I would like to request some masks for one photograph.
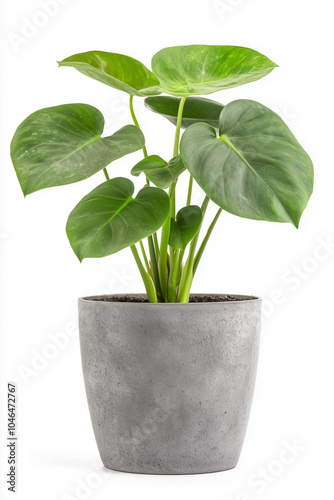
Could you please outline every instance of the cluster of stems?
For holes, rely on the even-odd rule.
[[[147,238],[149,254],[149,260],[142,240],[139,243],[142,255],[142,260],[135,244],[130,247],[145,286],[149,302],[178,302],[185,303],[189,302],[190,289],[199,263],[209,238],[222,210],[221,207],[217,212],[197,250],[197,246],[201,226],[189,244],[188,254],[184,262],[184,250],[169,247],[170,225],[171,218],[175,219],[176,191],[177,180],[169,187],[170,209],[169,216],[161,229],[160,244],[157,232]],[[173,154],[175,158],[179,153],[180,136],[182,117],[186,97],[182,97],[179,104]],[[186,204],[188,207],[191,203],[193,178],[190,174]],[[132,118],[135,125],[140,129],[133,107],[133,96],[130,96],[129,106]],[[201,206],[202,214],[202,223],[210,199],[206,195]],[[145,159],[148,154],[144,145],[143,151]],[[109,177],[105,168],[103,173],[108,181]],[[150,185],[150,181],[146,178],[146,184]]]

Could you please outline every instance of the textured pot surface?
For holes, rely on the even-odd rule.
[[[214,302],[181,304],[95,301],[88,297],[79,299],[79,320],[82,361],[87,396],[95,435],[102,461],[107,468],[129,472],[163,474],[182,474],[220,471],[236,467],[246,430],[253,394],[257,364],[260,332],[261,300],[257,298],[232,302]]]

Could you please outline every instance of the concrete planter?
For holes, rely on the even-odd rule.
[[[157,474],[182,474],[220,471],[234,468],[238,461],[246,430],[253,395],[259,347],[261,303],[260,298],[239,296],[240,301],[226,302],[212,302],[181,304],[124,302],[105,302],[93,297],[79,299],[79,327],[84,378],[92,422],[102,461],[107,468],[129,472]]]

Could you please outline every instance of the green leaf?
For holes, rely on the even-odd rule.
[[[287,126],[277,114],[261,104],[250,100],[238,100],[226,105],[220,116],[220,138],[216,137],[215,129],[205,124],[194,124],[184,132],[181,142],[181,155],[185,164],[198,183],[210,198],[221,207],[232,214],[251,219],[291,223],[297,227],[302,213],[306,206],[313,189],[313,166],[311,160]]]
[[[152,61],[152,70],[160,81],[160,86],[163,92],[176,96],[203,95],[255,81],[265,76],[273,70],[277,65],[266,57],[258,52],[248,48],[233,46],[209,45],[191,45],[172,47],[163,49],[154,55]]]
[[[100,185],[83,198],[77,205],[70,214],[67,222],[66,231],[71,245],[80,262],[85,258],[97,258],[106,256],[114,253],[133,244],[157,231],[163,225],[169,214],[169,197],[163,190],[153,187],[144,187],[133,199],[134,185],[129,179],[119,177],[109,180]]]
[[[195,205],[191,205],[184,207],[177,213],[176,220],[172,219],[171,220],[169,243],[169,245],[173,248],[184,250],[189,242],[191,241],[196,234],[201,224],[202,220],[202,212],[200,207]]]
[[[204,98],[198,97],[188,97],[185,102],[182,117],[181,127],[186,128],[196,122],[204,122],[212,126],[217,129],[219,128],[219,117],[224,105],[218,102]],[[181,98],[169,96],[158,96],[154,97],[149,97],[145,99],[145,106],[152,111],[162,115],[175,125],[177,124],[177,118],[179,105]]]
[[[104,126],[104,119],[100,111],[93,107],[85,104],[67,104],[37,111],[24,120],[16,131],[11,144],[11,156],[23,193],[26,195],[41,189],[73,183],[87,178],[99,171],[115,160],[125,155],[141,149],[145,143],[144,137],[140,130],[132,124],[124,127],[112,136],[101,138]]]
[[[69,66],[74,68],[83,74],[118,90],[124,91],[133,96],[141,96],[156,95],[161,93],[157,77],[144,65],[139,61],[131,57],[120,54],[98,51],[90,51],[73,55],[58,63],[60,67],[65,66]]]
[[[178,177],[185,169],[183,162],[180,156],[175,157],[167,163],[160,157],[156,155],[151,155],[142,160],[133,167],[131,171],[131,175],[137,176],[144,172],[147,178],[158,187],[164,189],[168,188]]]

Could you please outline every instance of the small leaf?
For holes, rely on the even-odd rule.
[[[224,105],[218,102],[204,98],[198,97],[188,97],[185,102],[182,117],[181,127],[186,128],[196,122],[204,122],[218,129],[219,127],[219,117]],[[177,124],[177,118],[179,106],[181,98],[169,96],[157,96],[153,97],[149,97],[145,99],[145,104],[148,109],[162,115],[175,125]]]
[[[265,56],[254,50],[247,48],[235,46],[207,45],[191,45],[171,47],[163,49],[153,56],[152,63],[152,70],[160,81],[160,86],[163,92],[176,96],[203,95],[255,81],[265,76],[273,70],[277,65]]]
[[[74,68],[83,74],[107,85],[119,90],[124,91],[133,96],[141,96],[156,95],[161,93],[157,77],[145,66],[139,61],[131,57],[120,54],[100,51],[91,51],[73,55],[58,63],[60,67],[65,66],[69,66]]]
[[[313,189],[313,166],[311,160],[282,119],[275,113],[258,102],[247,100],[238,100],[226,105],[220,116],[220,138],[216,137],[215,129],[203,123],[194,124],[185,131],[181,140],[181,155],[186,166],[207,195],[222,208],[231,213],[245,218],[278,222],[289,222],[297,227],[302,213],[306,206]]]
[[[162,189],[168,188],[178,177],[185,169],[183,162],[180,156],[175,157],[167,163],[160,157],[156,155],[151,155],[137,163],[132,169],[131,172],[134,176],[137,176],[144,172],[147,178],[157,186]]]
[[[104,126],[104,119],[100,111],[93,107],[85,104],[67,104],[37,111],[24,120],[15,132],[11,145],[11,156],[22,190],[25,195],[45,188],[73,183],[87,178],[99,171],[115,160],[125,155],[141,149],[145,143],[144,137],[140,130],[133,125],[125,126],[112,136],[101,138]]]
[[[144,187],[133,199],[134,185],[129,179],[119,177],[109,180],[100,185],[83,198],[69,215],[66,228],[68,238],[75,253],[80,261],[86,258],[97,258],[106,256],[114,253],[133,244],[157,231],[164,223],[169,214],[169,197],[163,190],[153,187]]]
[[[202,212],[200,207],[195,205],[191,205],[182,208],[177,214],[176,219],[177,220],[171,219],[169,245],[173,248],[184,250],[189,242],[191,241],[196,234],[201,224],[202,220]]]
[[[170,171],[171,171],[173,176],[173,180],[176,180],[182,172],[183,173],[186,169],[186,168],[180,155],[178,155],[170,160],[168,163],[168,167]]]

